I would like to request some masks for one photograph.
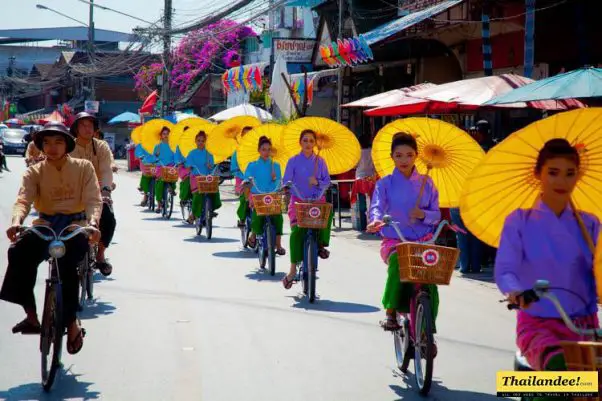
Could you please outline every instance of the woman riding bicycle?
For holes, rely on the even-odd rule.
[[[143,198],[140,204],[141,207],[146,207],[148,202],[148,195],[150,192],[150,184],[152,180],[152,177],[142,174],[141,176],[138,190],[143,193]],[[137,144],[135,148],[135,157],[139,159],[142,165],[154,164],[157,160],[155,156],[149,153],[143,148],[142,144]]]
[[[413,284],[400,282],[398,257],[395,250],[400,240],[393,227],[386,227],[382,217],[389,214],[398,225],[403,235],[408,241],[424,242],[431,238],[435,227],[441,219],[438,191],[430,177],[426,177],[426,182],[419,201],[418,200],[425,177],[417,172],[415,164],[418,153],[417,140],[410,134],[400,132],[394,136],[391,148],[391,156],[395,164],[394,172],[377,182],[371,203],[370,214],[370,223],[367,228],[368,232],[375,233],[380,231],[383,238],[381,249],[381,256],[384,262],[388,264],[388,273],[382,303],[386,311],[386,320],[380,323],[384,329],[393,331],[399,329],[397,313],[409,313],[411,296],[414,289]],[[428,285],[432,302],[433,320],[436,321],[439,301],[437,285]]]
[[[191,151],[186,158],[185,166],[191,169],[191,180],[195,180],[196,176],[201,175],[205,176],[211,174],[215,166],[213,155],[206,150],[207,133],[201,129],[195,137],[197,148]],[[210,196],[212,201],[213,211],[218,210],[222,206],[219,192],[212,194],[203,194],[195,192],[192,198],[192,214],[188,218],[188,223],[193,224],[195,218],[200,218],[202,213],[205,202],[205,196]]]
[[[170,129],[166,127],[163,127],[160,134],[161,142],[154,147],[153,154],[157,159],[160,167],[173,166],[175,162],[174,157],[174,153],[171,149],[168,142],[169,141]],[[158,175],[155,184],[155,197],[158,204],[156,211],[156,213],[161,214],[164,201],[163,194],[165,183]]]
[[[508,296],[510,302],[521,307],[517,314],[517,346],[534,370],[563,371],[567,369],[560,341],[578,341],[582,339],[567,328],[561,320],[558,312],[551,302],[542,301],[529,306],[519,294],[532,288],[537,280],[549,280],[551,287],[563,288],[567,291],[550,289],[559,300],[569,316],[582,328],[598,328],[596,285],[593,271],[593,255],[580,228],[576,215],[579,212],[588,234],[596,242],[600,231],[600,221],[593,215],[572,209],[570,199],[579,177],[580,159],[578,150],[563,139],[552,139],[545,144],[538,156],[534,173],[541,186],[541,196],[531,209],[517,209],[506,218],[495,264],[495,279],[500,290]]]
[[[23,176],[22,183],[13,210],[12,224],[7,231],[7,235],[12,243],[8,251],[8,266],[0,294],[2,300],[21,305],[25,310],[27,317],[11,329],[13,333],[32,334],[40,333],[41,327],[37,316],[34,292],[38,265],[48,258],[48,243],[31,232],[19,236],[24,222],[34,204],[40,215],[32,224],[37,225],[48,225],[57,233],[70,224],[89,225],[93,234],[91,240],[97,241],[101,238],[98,228],[102,207],[99,185],[92,163],[86,160],[72,158],[68,155],[75,147],[75,140],[64,125],[57,123],[50,123],[37,133],[35,139],[36,146],[44,152],[46,159],[28,168]],[[78,306],[78,280],[77,266],[83,259],[89,249],[88,238],[79,235],[65,242],[66,252],[59,262],[59,270],[62,283],[63,311],[63,319],[68,331],[67,350],[72,354],[79,352],[83,345],[84,332],[76,318],[76,313]]]
[[[240,228],[245,227],[245,222],[248,216],[249,209],[248,202],[244,193],[242,189],[242,183],[244,179],[244,175],[240,169],[237,159],[237,152],[235,151],[231,158],[231,166],[230,168],[235,178],[235,192],[239,197],[239,205],[237,210],[238,222],[238,227]],[[241,138],[245,136],[245,135],[254,128],[248,126],[241,129]]]
[[[290,254],[291,264],[289,273],[283,278],[283,284],[286,289],[290,289],[296,276],[297,264],[303,261],[304,250],[303,246],[306,229],[302,229],[297,226],[297,218],[294,206],[296,202],[302,202],[319,197],[331,183],[329,172],[325,160],[313,152],[317,142],[317,134],[311,130],[303,130],[299,139],[302,150],[298,155],[291,158],[287,165],[283,180],[285,183],[292,182],[295,188],[291,195],[289,211],[289,217],[291,226],[290,245]],[[331,253],[325,248],[329,247],[332,216],[330,216],[327,228],[320,231],[318,242],[319,249],[318,256],[323,259],[327,259]],[[323,196],[317,200],[322,201],[326,200]],[[299,198],[299,194],[303,199]]]
[[[245,179],[253,178],[253,183],[251,189],[252,194],[270,193],[278,190],[282,181],[282,177],[280,164],[271,159],[272,143],[270,139],[265,136],[261,136],[258,142],[258,150],[261,156],[255,161],[250,163],[247,168],[245,174]],[[257,235],[263,234],[265,221],[265,217],[258,216],[255,210],[252,210],[252,232],[247,242],[251,248],[255,248]],[[287,253],[281,244],[281,239],[283,232],[283,215],[275,215],[270,217],[275,225],[276,233],[276,253],[282,256]]]

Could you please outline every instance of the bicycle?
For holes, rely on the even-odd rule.
[[[196,233],[199,237],[202,233],[203,227],[205,227],[207,240],[211,240],[212,236],[214,211],[213,210],[213,203],[211,197],[207,195],[218,193],[220,181],[218,176],[214,175],[217,166],[213,168],[213,169],[210,175],[199,175],[193,176],[197,184],[196,192],[205,195],[205,199],[200,218],[195,218]]]
[[[57,261],[65,255],[66,249],[64,242],[69,240],[80,234],[89,233],[89,228],[73,225],[67,226],[57,235],[53,229],[47,226],[38,225],[22,229],[21,235],[30,231],[45,241],[50,242],[48,247],[49,259],[49,277],[45,282],[45,291],[43,312],[41,326],[40,343],[42,384],[44,391],[48,392],[51,388],[61,365],[62,340],[65,333],[65,329],[62,316],[63,305],[62,294],[62,286]],[[50,231],[51,235],[43,235],[38,229],[44,229]],[[63,235],[65,231],[72,228],[77,228],[69,234]]]
[[[89,249],[84,259],[78,267],[78,275],[80,284],[79,293],[80,291],[78,310],[81,312],[84,308],[86,300],[90,301],[93,300],[93,277],[96,266],[96,257],[98,250],[98,244],[90,244]]]
[[[586,306],[587,302],[580,296],[564,288],[552,288],[547,280],[538,280],[532,289],[523,292],[519,296],[525,304],[536,302],[543,298],[549,300],[560,314],[561,319],[569,330],[578,335],[592,338],[592,342],[586,341],[561,341],[560,344],[564,351],[566,361],[568,370],[579,371],[585,371],[598,370],[602,369],[602,343],[599,341],[602,336],[602,329],[584,329],[577,327],[571,318],[564,309],[558,299],[553,293],[549,292],[552,289],[562,290],[575,294]],[[515,353],[514,366],[514,371],[534,371],[520,351]],[[508,310],[519,310],[521,305],[509,303],[507,306]],[[531,401],[532,397],[521,397],[521,401]],[[499,302],[508,302],[507,299]]]
[[[251,177],[242,184],[246,186],[252,185],[260,194],[251,194],[255,211],[258,216],[264,217],[263,233],[256,236],[256,245],[254,249],[258,255],[260,269],[265,269],[267,263],[268,267],[268,271],[271,276],[275,276],[276,264],[276,227],[272,220],[271,216],[282,215],[282,201],[283,197],[281,191],[273,192],[262,192],[255,184],[253,177]]]
[[[163,207],[161,211],[162,217],[169,220],[171,217],[173,212],[175,193],[175,189],[174,187],[177,182],[179,178],[177,168],[173,166],[169,166],[161,165],[161,169],[160,173],[161,175],[161,179],[164,183],[163,194]]]
[[[141,165],[142,173],[145,177],[150,177],[149,186],[148,192],[146,193],[147,199],[147,208],[150,212],[155,210],[155,196],[154,189],[156,180],[155,175],[156,177],[156,172],[157,166],[153,164],[149,164],[147,165]]]
[[[414,317],[411,312],[408,318],[398,313],[397,317],[400,329],[393,331],[396,361],[399,369],[402,373],[406,373],[411,359],[414,359],[415,380],[420,394],[426,396],[429,392],[431,387],[435,353],[434,330],[434,321],[431,306],[431,296],[425,284],[449,285],[459,254],[459,249],[434,245],[446,224],[451,227],[447,221],[442,221],[437,228],[431,240],[421,243],[407,242],[400,229],[398,223],[394,222],[389,215],[383,217],[384,223],[393,227],[401,242],[397,247],[401,281],[413,283],[417,288],[413,293],[410,301],[415,307],[410,309],[414,311]]]
[[[319,231],[326,228],[332,212],[332,204],[318,201],[322,198],[328,187],[321,190],[320,196],[310,199],[306,199],[301,203],[295,203],[294,205],[297,216],[297,227],[307,229],[304,240],[304,249],[303,260],[298,266],[298,272],[294,281],[297,282],[301,281],[303,285],[303,294],[307,296],[310,303],[314,303],[316,296],[316,275],[318,267],[318,257],[319,245],[318,243]],[[293,189],[299,199],[303,199],[298,190],[292,182],[289,182],[284,185],[284,189]]]

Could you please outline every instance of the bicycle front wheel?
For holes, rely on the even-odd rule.
[[[90,259],[89,258],[89,253],[86,254],[84,258],[78,267],[78,276],[80,284],[78,310],[83,311],[85,304],[87,294],[88,290],[87,288],[88,282],[88,275]]]
[[[276,265],[275,242],[275,229],[271,223],[270,219],[266,219],[266,226],[264,234],[267,236],[267,252],[268,270],[270,275],[273,276],[275,275]]]
[[[205,211],[204,209],[205,214],[206,234],[207,240],[210,240],[212,237],[212,231],[213,227],[212,223],[213,219],[213,210],[212,201],[209,195],[207,195],[205,201]]]
[[[402,373],[406,373],[411,359],[413,351],[411,345],[410,337],[411,335],[409,327],[409,320],[404,318],[400,318],[398,314],[398,321],[400,324],[401,328],[393,332],[395,351],[397,366]]]
[[[168,189],[166,198],[165,211],[165,218],[170,220],[173,212],[174,202],[174,193],[171,189],[171,184],[167,185]]]
[[[148,204],[148,210],[153,211],[154,211],[155,207],[155,192],[154,187],[155,185],[155,181],[156,180],[152,179],[149,184]]]
[[[425,396],[429,393],[432,382],[432,378],[434,358],[433,316],[431,311],[430,298],[427,294],[422,294],[417,300],[415,321],[414,346],[414,362],[416,382],[420,393]]]
[[[64,329],[62,317],[62,294],[60,284],[51,280],[47,280],[46,287],[44,307],[41,330],[40,346],[41,356],[41,364],[42,384],[44,391],[49,391],[52,387],[60,366],[62,346],[62,341],[64,333]]]

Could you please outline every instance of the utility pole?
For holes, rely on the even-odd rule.
[[[94,15],[94,0],[90,0],[89,13],[88,36],[88,50],[90,61],[91,66],[94,67],[95,63],[95,38]],[[89,79],[90,93],[90,100],[95,100],[95,78],[92,74]],[[94,68],[92,68],[93,74],[95,73]]]
[[[341,123],[341,106],[343,94],[343,75],[344,67],[338,67],[338,85],[337,108],[337,122]],[[343,22],[343,0],[339,0],[339,7],[338,30],[338,39],[342,40]]]
[[[171,39],[172,17],[172,0],[165,0],[164,5],[164,19],[163,56],[164,66],[163,71],[162,94],[161,98],[162,100],[161,115],[162,117],[169,113],[170,101],[170,82],[171,62],[170,57]]]

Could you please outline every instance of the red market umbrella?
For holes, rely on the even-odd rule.
[[[142,106],[139,110],[139,113],[147,113],[152,114],[157,103],[158,99],[158,94],[157,90],[155,90],[146,98]]]

